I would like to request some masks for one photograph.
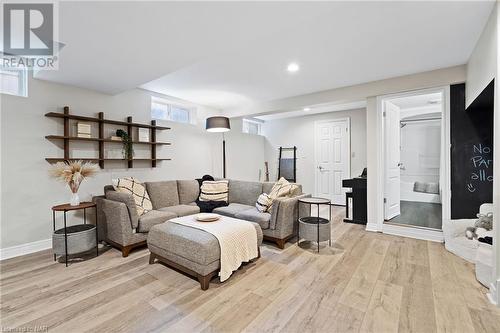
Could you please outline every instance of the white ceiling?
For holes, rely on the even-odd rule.
[[[60,70],[40,72],[38,78],[74,85],[112,94],[139,87],[220,109],[261,102],[466,63],[493,7],[493,2],[456,2],[216,2],[60,2],[60,41],[66,44],[60,54]],[[302,69],[293,75],[285,71],[289,61],[297,61]]]
[[[439,92],[435,93],[431,93],[414,95],[390,99],[389,102],[399,107],[400,109],[400,119],[412,119],[433,118],[441,116],[443,109],[442,99],[443,99],[442,93]]]
[[[438,92],[438,93],[421,94],[402,97],[391,99],[390,102],[395,105],[402,109],[412,109],[417,108],[430,107],[435,106],[437,103],[439,108],[442,101],[442,94]]]
[[[345,111],[359,109],[366,107],[366,100],[356,102],[340,104],[335,104],[319,105],[311,106],[306,109],[301,109],[284,112],[274,113],[263,115],[254,116],[253,118],[264,121],[270,121],[279,119],[297,117],[310,115],[324,113],[340,111]]]

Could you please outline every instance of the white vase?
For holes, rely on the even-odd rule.
[[[76,206],[80,205],[80,199],[77,191],[76,193],[72,193],[70,201],[70,205],[72,206]]]

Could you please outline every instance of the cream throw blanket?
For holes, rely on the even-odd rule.
[[[223,216],[218,221],[212,222],[199,222],[195,219],[195,215],[190,215],[169,220],[171,222],[202,230],[215,236],[219,242],[221,255],[220,262],[221,267],[219,274],[221,283],[231,276],[232,272],[238,269],[243,262],[247,262],[258,257],[258,251],[257,232],[255,228],[250,222]]]

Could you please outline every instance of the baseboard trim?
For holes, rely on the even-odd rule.
[[[0,260],[3,260],[20,256],[41,251],[49,249],[52,247],[52,239],[47,239],[33,242],[10,247],[6,248],[0,249]]]
[[[378,224],[376,223],[367,223],[365,230],[367,231],[374,232],[379,232]]]
[[[387,224],[383,224],[383,232],[387,234],[412,238],[431,241],[443,243],[444,241],[444,237],[442,231],[436,230],[432,230],[395,225]]]

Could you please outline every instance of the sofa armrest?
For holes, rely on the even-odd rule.
[[[130,244],[133,237],[134,231],[131,226],[131,223],[127,207],[124,203],[112,200],[106,199],[102,199],[101,203],[102,205],[102,210],[104,214],[106,219],[107,239],[124,246]]]
[[[102,196],[94,196],[92,199],[92,203],[93,201],[96,205],[96,218],[98,226],[98,231],[99,241],[105,240],[107,234],[106,219],[105,215],[103,211],[103,200],[106,200],[105,195],[100,195]]]
[[[310,196],[309,194],[303,194],[290,198],[278,198],[273,202],[273,206],[272,210],[271,217],[270,229],[275,230],[282,237],[286,237],[294,233],[296,227],[298,216],[298,199]],[[303,213],[301,210],[301,215]]]
[[[108,191],[106,194],[106,199],[123,203],[125,204],[129,214],[130,226],[134,229],[138,227],[138,215],[135,201],[132,194],[114,191]]]

